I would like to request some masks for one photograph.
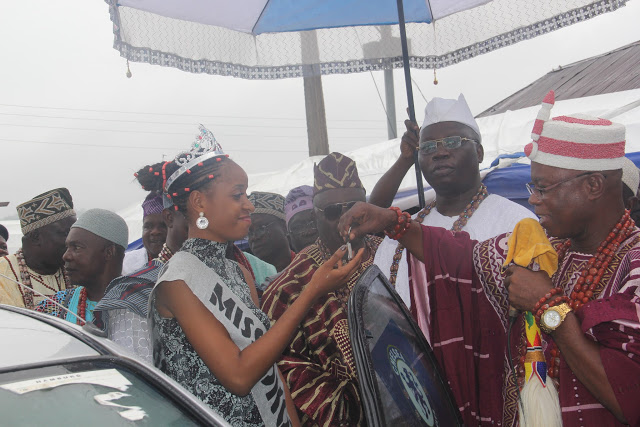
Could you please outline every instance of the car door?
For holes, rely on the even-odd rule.
[[[348,316],[351,340],[357,369],[363,405],[369,426],[458,426],[463,424],[460,415],[450,390],[440,371],[430,346],[399,296],[376,265],[372,265],[364,272],[352,291],[348,305]]]

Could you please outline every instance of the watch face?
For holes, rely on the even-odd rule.
[[[546,326],[553,329],[557,327],[561,322],[561,317],[559,313],[557,311],[553,310],[548,310],[544,313],[543,318],[544,322]]]

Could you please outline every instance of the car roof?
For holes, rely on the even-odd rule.
[[[8,368],[46,362],[53,362],[73,358],[81,357],[100,356],[99,352],[72,335],[40,319],[28,316],[22,313],[5,309],[0,309],[0,341],[5,349],[11,350],[0,352],[0,368]]]
[[[65,320],[31,310],[0,304],[0,340],[3,344],[3,348],[10,350],[0,352],[0,372],[29,368],[44,364],[53,364],[104,357],[115,357],[125,365],[130,367],[152,379],[163,387],[172,389],[174,393],[182,395],[182,402],[207,419],[207,424],[214,426],[230,426],[227,422],[218,414],[172,379],[156,368],[142,362],[120,346],[104,337],[103,333],[91,323],[81,327]]]

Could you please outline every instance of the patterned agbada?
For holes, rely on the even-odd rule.
[[[43,294],[48,297],[52,297],[58,292],[66,289],[68,281],[65,277],[64,269],[61,268],[53,274],[49,275],[42,275],[36,272],[27,266],[26,271],[30,278],[31,283],[31,287],[35,292],[30,292],[29,290],[17,285],[14,281],[25,283],[21,277],[20,262],[16,254],[0,258],[0,273],[10,279],[0,276],[0,303],[10,305],[32,309],[45,299],[38,294]]]
[[[508,300],[502,268],[507,252],[508,233],[479,243],[471,240],[466,232],[453,233],[444,229],[422,226],[425,263],[419,268],[414,258],[410,257],[412,276],[412,297],[414,301],[421,301],[426,314],[418,317],[419,326],[428,329],[435,354],[450,385],[466,425],[495,425],[512,426],[517,424],[517,406],[515,382],[507,363]],[[598,343],[603,365],[616,397],[629,424],[640,424],[640,406],[637,401],[640,383],[640,231],[636,228],[629,238],[622,243],[603,276],[597,298],[577,310],[576,314],[587,337]],[[622,426],[609,411],[605,409],[576,377],[560,354],[559,394],[564,426]],[[579,274],[592,255],[570,252],[560,261],[558,270],[552,278],[553,285],[562,287],[569,296]],[[523,317],[521,315],[513,327],[511,338],[511,353],[517,366],[524,333]],[[545,358],[550,361],[551,336],[542,333]],[[426,276],[427,289],[414,286],[416,276]],[[556,249],[563,240],[552,239],[552,243]]]
[[[347,302],[351,291],[363,271],[373,263],[375,252],[382,239],[368,235],[365,241],[370,251],[370,255],[349,279],[347,286],[318,300],[310,309],[295,334],[278,365],[288,384],[303,425],[342,426],[355,426],[365,424],[358,387],[354,360],[349,337],[347,317]],[[263,297],[262,308],[273,324],[295,300],[323,262],[331,256],[323,249],[319,238],[315,244],[309,246],[299,253],[292,262],[275,281],[270,284]]]

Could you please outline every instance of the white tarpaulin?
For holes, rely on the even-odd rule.
[[[581,113],[608,118],[627,127],[626,152],[640,152],[640,89],[569,100],[557,101],[552,110],[552,116],[576,113]],[[485,157],[482,167],[487,168],[498,155],[520,152],[530,140],[531,129],[539,107],[537,106],[477,119],[482,134]],[[364,186],[370,192],[378,180],[391,166],[396,160],[399,154],[399,139],[377,143],[344,154],[356,161],[359,173]],[[308,158],[285,169],[271,173],[249,174],[249,192],[256,191],[272,192],[286,195],[291,188],[301,185],[313,185],[313,163],[321,160],[322,156]],[[142,233],[142,208],[138,202],[130,207],[117,212],[126,220],[129,226],[130,242],[140,238]],[[20,247],[20,229],[18,221],[6,221],[2,224],[8,228],[10,235],[9,246],[11,254]],[[415,190],[416,185],[415,175],[411,169],[403,181],[399,191]]]

